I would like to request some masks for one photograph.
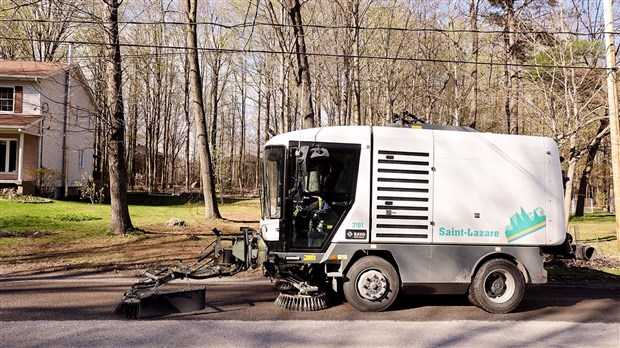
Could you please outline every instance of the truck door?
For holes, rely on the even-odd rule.
[[[431,130],[401,128],[386,128],[374,127],[373,132],[373,161],[372,198],[371,209],[372,223],[371,242],[400,243],[430,243],[432,239],[432,222],[433,152],[433,134]]]
[[[360,144],[353,144],[318,142],[291,142],[291,148],[298,146],[307,150],[302,168],[290,161],[291,166],[289,172],[295,174],[290,177],[295,181],[287,186],[293,188],[287,193],[289,197],[287,225],[289,250],[294,251],[318,251],[326,249],[334,233],[342,223],[355,202],[360,152],[361,148]]]

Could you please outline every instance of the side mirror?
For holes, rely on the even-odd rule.
[[[311,149],[310,150],[310,158],[312,159],[329,158],[329,151],[325,148],[319,147],[315,147]]]
[[[319,146],[311,148],[308,152],[308,156],[306,157],[305,166],[304,170],[308,173],[314,170],[322,163],[329,158],[329,151],[325,148]]]

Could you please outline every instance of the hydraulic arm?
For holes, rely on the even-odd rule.
[[[239,235],[229,236],[223,236],[219,230],[212,229],[216,238],[201,252],[191,264],[186,265],[179,259],[179,266],[174,268],[148,269],[142,273],[143,278],[134,284],[124,295],[115,312],[127,318],[139,318],[191,311],[201,310],[205,308],[205,287],[189,287],[189,279],[206,279],[215,277],[232,276],[239,272],[258,267],[264,261],[266,252],[265,244],[255,230],[244,227]],[[176,279],[188,279],[188,287],[179,289],[161,290],[160,287]]]

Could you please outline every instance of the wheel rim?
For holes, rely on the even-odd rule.
[[[484,291],[489,301],[496,303],[504,303],[510,300],[514,295],[516,287],[514,278],[508,271],[499,269],[489,272],[484,281]]]
[[[356,288],[358,293],[361,298],[371,301],[375,301],[380,300],[385,297],[388,291],[388,281],[386,277],[380,272],[376,270],[368,270],[361,273],[358,277],[356,284]]]

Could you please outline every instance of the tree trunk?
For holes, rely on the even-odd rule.
[[[129,124],[128,131],[126,160],[128,173],[134,173],[136,169],[135,166],[136,162],[135,158],[137,141],[137,124],[139,103],[138,102],[138,88],[136,79],[131,79],[131,89],[129,111]],[[128,185],[133,190],[135,186],[135,175],[128,175],[129,182]]]
[[[295,38],[295,45],[297,64],[296,80],[299,92],[301,115],[303,122],[303,128],[311,128],[315,125],[311,88],[311,82],[308,59],[306,51],[305,36],[302,23],[301,10],[301,6],[299,0],[285,0],[284,3],[286,6],[293,27]]]
[[[565,226],[568,226],[568,221],[571,215],[571,204],[573,193],[573,181],[575,174],[578,159],[576,155],[576,149],[577,139],[575,134],[572,134],[568,140],[569,146],[568,167],[566,172],[566,176],[569,180],[566,184],[565,188],[564,197],[564,208],[566,220],[565,222]]]
[[[190,106],[189,103],[190,99],[189,74],[189,59],[187,53],[185,56],[184,83],[184,101],[183,105],[184,115],[186,125],[185,136],[185,188],[188,192],[190,190],[191,180],[191,171],[190,167],[191,163],[190,158],[190,148],[191,126]]]
[[[600,145],[603,138],[608,135],[610,131],[609,126],[609,120],[608,118],[601,120],[597,134],[597,135],[591,142],[588,147],[588,152],[585,166],[582,172],[579,184],[575,216],[583,216],[584,214],[585,201],[587,188],[594,163],[594,160]]]
[[[362,125],[363,123],[361,108],[361,97],[360,74],[360,61],[359,57],[360,53],[360,16],[359,12],[360,2],[359,0],[351,0],[351,7],[354,29],[353,40],[354,38],[353,47],[353,94],[354,98],[353,111],[354,118],[357,125]]]
[[[471,118],[470,127],[475,128],[477,124],[478,94],[478,71],[477,67],[479,56],[478,24],[477,20],[479,0],[469,0],[469,10],[471,37],[472,54],[473,56],[474,62],[471,73],[472,82],[470,102],[470,116]]]
[[[200,163],[200,171],[204,196],[205,212],[205,218],[221,218],[217,203],[215,192],[215,184],[211,162],[211,155],[209,146],[209,142],[207,138],[206,123],[202,90],[202,82],[199,67],[199,62],[197,45],[196,22],[196,14],[197,0],[185,0],[185,6],[187,23],[186,28],[186,43],[189,61],[189,68],[190,86],[192,98],[192,109],[195,120],[197,149],[199,153]]]
[[[260,165],[261,143],[261,129],[262,107],[262,98],[263,94],[261,89],[263,85],[263,77],[259,72],[259,79],[257,91],[258,96],[257,105],[257,109],[256,128],[257,132],[256,141],[256,153],[255,182],[255,189],[257,190],[259,189],[260,175]]]
[[[211,102],[211,113],[210,134],[211,150],[215,151],[217,147],[217,139],[219,111],[219,82],[221,63],[221,55],[218,53],[216,53],[213,62],[211,66],[211,84],[210,88]]]
[[[286,67],[287,58],[288,48],[281,25],[286,25],[286,11],[285,6],[281,7],[280,17],[279,21],[271,0],[265,2],[271,23],[276,24],[273,28],[278,40],[279,47],[282,53],[279,58],[279,81],[277,90],[274,94],[274,104],[273,113],[274,132],[281,134],[290,130],[290,114],[287,110],[288,104],[289,84],[287,83],[288,79],[288,70]],[[269,86],[273,85],[273,79],[269,75]],[[266,122],[266,128],[269,132],[270,122]],[[268,131],[264,134],[268,138]],[[270,86],[268,89],[270,93]]]
[[[454,94],[454,98],[455,102],[454,103],[453,126],[461,126],[461,105],[460,101],[461,95],[458,80],[459,79],[457,66],[455,63],[453,66]]]
[[[518,67],[516,65],[518,62],[518,54],[516,27],[516,23],[514,5],[514,0],[507,0],[505,3],[507,12],[506,23],[506,52],[507,56],[506,73],[506,79],[505,81],[507,90],[505,110],[508,129],[509,134],[519,134],[519,129],[518,125],[519,119],[518,111],[519,85]]]
[[[241,195],[243,196],[244,192],[244,188],[246,176],[245,169],[245,160],[246,162],[245,154],[246,128],[246,102],[247,96],[246,85],[245,60],[243,66],[241,86],[240,90],[241,94],[241,115],[240,124],[241,130],[240,143],[240,147],[239,151],[240,153],[238,169],[239,176],[241,184],[240,185]]]
[[[277,124],[278,133],[280,134],[289,131],[289,125],[290,115],[286,113],[288,84],[285,82],[287,81],[286,76],[287,72],[285,64],[285,57],[283,53],[280,58],[280,62],[279,87],[280,91],[279,98],[279,104],[278,117],[275,119],[279,121]]]
[[[128,209],[127,194],[127,174],[125,161],[125,135],[124,104],[122,96],[122,73],[118,23],[118,9],[120,5],[119,0],[110,0],[106,5],[108,17],[106,24],[109,39],[107,68],[108,72],[108,97],[110,120],[110,130],[108,142],[109,149],[108,160],[108,165],[110,180],[111,217],[110,232],[117,234],[124,234],[133,228]]]
[[[351,98],[352,80],[352,76],[350,63],[351,59],[349,57],[345,57],[343,61],[343,72],[344,88],[341,93],[342,97],[342,118],[344,121],[344,125],[351,125],[351,104],[350,100]]]
[[[236,167],[234,166],[234,162],[236,147],[235,149],[236,135],[236,118],[233,114],[231,119],[230,136],[230,154],[228,162],[228,168],[226,177],[229,179],[227,180],[228,186],[228,190],[232,191],[234,183],[234,180],[239,176],[236,172]]]
[[[268,75],[266,84],[267,84],[266,88],[265,103],[265,127],[263,135],[264,139],[265,144],[270,138],[270,133],[272,132],[271,125],[271,110],[272,92],[274,85],[273,77],[270,75]],[[277,103],[274,99],[274,105]]]
[[[163,156],[161,168],[162,172],[161,188],[165,191],[169,186],[169,184],[174,183],[174,169],[169,170],[174,162],[175,153],[173,144],[172,143],[175,138],[173,132],[171,123],[172,121],[173,107],[171,99],[173,81],[171,80],[172,75],[167,69],[166,74],[166,88],[164,102],[164,119],[163,142]]]

